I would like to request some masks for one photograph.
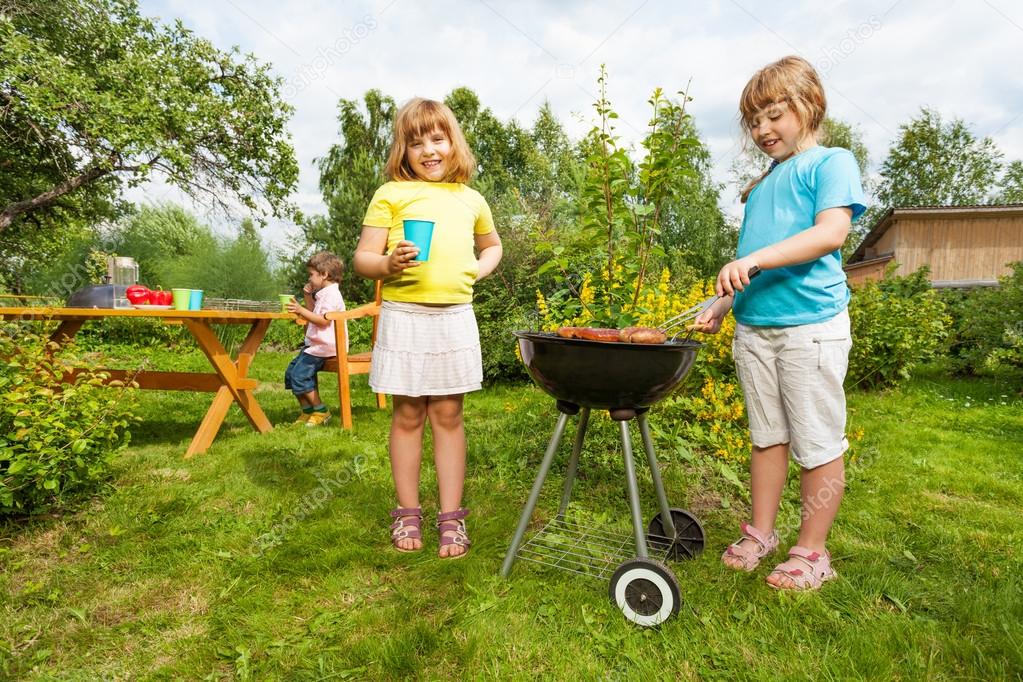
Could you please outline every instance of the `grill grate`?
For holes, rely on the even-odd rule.
[[[635,536],[630,532],[601,528],[589,527],[557,516],[521,545],[516,554],[516,558],[602,580],[609,580],[618,566],[636,556]],[[667,537],[647,533],[649,558],[667,562],[671,543]]]

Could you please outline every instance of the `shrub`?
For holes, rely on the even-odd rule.
[[[1023,354],[1020,349],[1023,344],[1023,261],[1011,264],[1012,272],[999,280],[999,287],[990,289],[977,289],[966,292],[948,292],[943,295],[952,315],[953,325],[949,353],[956,371],[973,374],[1023,368]]]
[[[73,384],[61,384],[61,377],[73,367],[67,360],[48,355],[44,338],[10,324],[0,329],[0,485],[0,516],[38,513],[62,506],[75,498],[92,492],[108,477],[112,456],[128,443],[130,436],[127,427],[134,418],[129,399],[131,388],[112,389],[102,386],[102,375],[88,370],[79,374]]]
[[[745,412],[743,393],[737,379],[731,348],[736,323],[733,315],[727,315],[718,334],[695,335],[695,339],[703,343],[688,377],[675,393],[660,404],[658,409],[669,418],[659,420],[662,426],[662,440],[681,441],[689,447],[723,461],[748,462],[751,446]],[[696,282],[679,298],[678,311],[685,310],[714,294],[713,282]],[[670,431],[663,431],[666,426]]]
[[[878,282],[868,282],[854,289],[849,307],[853,342],[846,381],[846,387],[880,388],[896,386],[908,379],[916,366],[935,357],[942,348],[952,321],[937,292],[929,286],[927,268],[923,268],[905,277],[896,277],[890,274]]]
[[[479,303],[474,306],[480,333],[484,377],[489,381],[500,381],[521,380],[527,377],[525,369],[517,354],[517,342],[511,331],[529,329],[531,324],[526,308],[513,299],[502,299],[495,296],[482,297]],[[535,319],[531,325],[535,327]]]

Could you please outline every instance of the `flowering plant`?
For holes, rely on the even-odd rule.
[[[666,97],[658,87],[648,100],[652,110],[649,131],[641,144],[646,153],[637,164],[615,134],[617,116],[606,96],[607,74],[602,65],[598,81],[600,94],[594,106],[599,120],[582,142],[586,158],[580,198],[578,223],[566,243],[557,243],[551,234],[541,235],[537,248],[546,260],[538,275],[557,268],[564,275],[565,285],[550,295],[545,304],[558,310],[556,316],[566,319],[584,319],[593,326],[624,327],[650,317],[645,297],[662,285],[650,277],[653,264],[664,255],[657,241],[665,207],[677,199],[686,179],[694,173],[689,149],[698,144],[684,107],[689,95],[680,90],[681,102]],[[571,271],[582,270],[582,278],[572,282]]]

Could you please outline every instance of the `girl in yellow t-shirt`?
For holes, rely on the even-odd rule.
[[[353,261],[356,272],[364,277],[383,280],[383,303],[369,381],[374,392],[392,394],[394,405],[389,446],[392,472],[397,494],[397,508],[392,511],[391,541],[403,553],[422,549],[419,485],[423,430],[428,418],[433,435],[440,508],[437,519],[440,558],[464,557],[470,544],[463,519],[470,513],[461,506],[465,471],[466,447],[462,411],[464,393],[482,388],[482,363],[478,330],[471,303],[474,283],[494,271],[503,254],[489,206],[479,193],[467,187],[477,163],[451,110],[441,102],[416,98],[404,105],[397,114],[386,172],[390,181],[377,190],[367,211]],[[426,260],[414,260],[421,250],[405,237],[406,221],[431,221],[434,226]]]

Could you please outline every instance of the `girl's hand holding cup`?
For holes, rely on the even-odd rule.
[[[421,265],[421,262],[412,260],[419,254],[419,248],[412,242],[407,240],[403,240],[397,243],[395,249],[388,255],[388,269],[391,274],[397,273],[409,268]]]

